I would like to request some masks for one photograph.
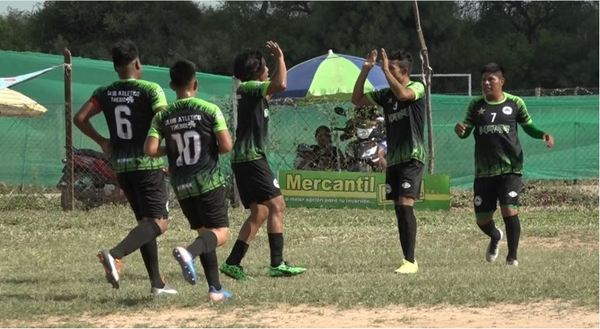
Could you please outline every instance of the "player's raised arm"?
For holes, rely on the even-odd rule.
[[[366,81],[369,71],[372,69],[376,62],[377,54],[377,50],[373,49],[369,54],[367,58],[362,67],[353,89],[352,99],[351,100],[354,105],[359,106],[368,106],[373,105],[364,92],[364,85]]]
[[[398,99],[402,101],[411,101],[416,99],[416,93],[411,89],[401,83],[392,73],[387,54],[384,48],[382,48],[381,51],[382,64],[381,64],[383,72],[389,85],[391,90]],[[394,66],[394,70],[404,70],[406,69],[399,66]],[[409,75],[410,77],[410,72],[404,72]]]
[[[279,92],[285,91],[287,87],[287,70],[284,58],[283,52],[277,43],[273,41],[268,41],[266,46],[269,50],[271,55],[274,59],[276,63],[275,73],[267,90],[267,95],[271,96],[272,95]]]

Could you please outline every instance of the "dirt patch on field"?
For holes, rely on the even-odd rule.
[[[298,306],[280,305],[269,308],[252,308],[236,309],[232,311],[219,310],[207,304],[192,308],[171,308],[159,313],[150,311],[130,314],[121,314],[102,316],[92,316],[85,314],[76,319],[52,317],[41,321],[0,321],[1,327],[48,327],[75,326],[104,327],[286,327],[329,327],[333,328],[354,327],[528,327],[598,327],[599,321],[598,312],[560,302],[546,301],[537,303],[514,305],[502,304],[484,308],[476,308],[453,306],[418,307],[392,306],[375,309],[358,308],[350,309],[340,309],[333,307],[318,307],[303,305]]]
[[[599,243],[592,241],[583,241],[576,239],[565,240],[565,238],[551,237],[527,237],[520,241],[520,247],[531,246],[540,247],[550,249],[562,249],[566,250],[571,249],[582,250],[586,250],[590,251],[599,249]]]

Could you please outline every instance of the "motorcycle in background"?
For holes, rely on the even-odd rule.
[[[344,128],[334,128],[334,130],[340,130],[344,132],[340,137],[342,141],[353,139],[347,144],[345,155],[346,160],[345,169],[349,171],[360,172],[377,172],[381,171],[386,167],[382,163],[384,159],[386,144],[386,135],[383,117],[377,113],[375,108],[369,107],[365,107],[355,109],[354,117],[348,119]],[[337,106],[334,110],[336,114],[347,117],[346,110]]]
[[[89,149],[74,149],[73,160],[73,170],[74,174],[73,181],[74,198],[82,203],[84,209],[90,209],[108,203],[114,203],[125,204],[127,200],[123,192],[119,187],[116,174],[111,168],[109,158],[101,152]],[[62,160],[65,165],[63,168],[63,174],[57,185],[61,192],[61,205],[65,205],[66,201],[67,171],[66,160]]]

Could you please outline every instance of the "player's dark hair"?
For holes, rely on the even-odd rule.
[[[263,56],[261,52],[257,50],[247,50],[237,55],[234,61],[234,66],[233,70],[234,76],[238,79],[242,81],[247,81],[255,79],[262,71],[264,69],[265,63]]]
[[[193,62],[186,60],[180,60],[175,63],[170,69],[169,74],[170,72],[171,83],[177,87],[181,87],[185,86],[196,78],[196,66]]]
[[[130,40],[120,40],[113,45],[112,50],[112,57],[113,63],[115,67],[121,67],[125,66],[129,64],[139,57],[138,49],[134,42]]]
[[[397,60],[399,61],[401,66],[409,72],[407,73],[411,73],[412,63],[413,61],[412,56],[409,52],[404,49],[399,49],[394,51],[388,56],[389,61],[390,60]]]
[[[503,77],[505,73],[503,66],[493,62],[491,62],[487,64],[481,69],[481,73],[482,75],[485,73],[500,73]]]

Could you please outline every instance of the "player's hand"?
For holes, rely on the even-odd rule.
[[[112,148],[109,139],[104,139],[100,144],[102,150],[105,155],[110,156],[112,152]]]
[[[552,135],[548,134],[544,134],[543,137],[544,141],[546,144],[547,148],[552,148],[554,144],[554,139]]]
[[[376,63],[377,55],[377,51],[378,50],[375,49],[371,50],[367,57],[366,61],[364,62],[363,66],[370,68],[372,68]]]
[[[466,130],[466,125],[462,122],[458,122],[455,126],[454,130],[457,135],[457,136],[461,137],[465,134]]]
[[[384,48],[381,48],[381,66],[383,71],[389,71],[389,63],[387,54]]]
[[[277,42],[271,41],[267,41],[266,48],[268,48],[272,57],[276,60],[278,60],[281,58],[283,58],[283,52]]]

